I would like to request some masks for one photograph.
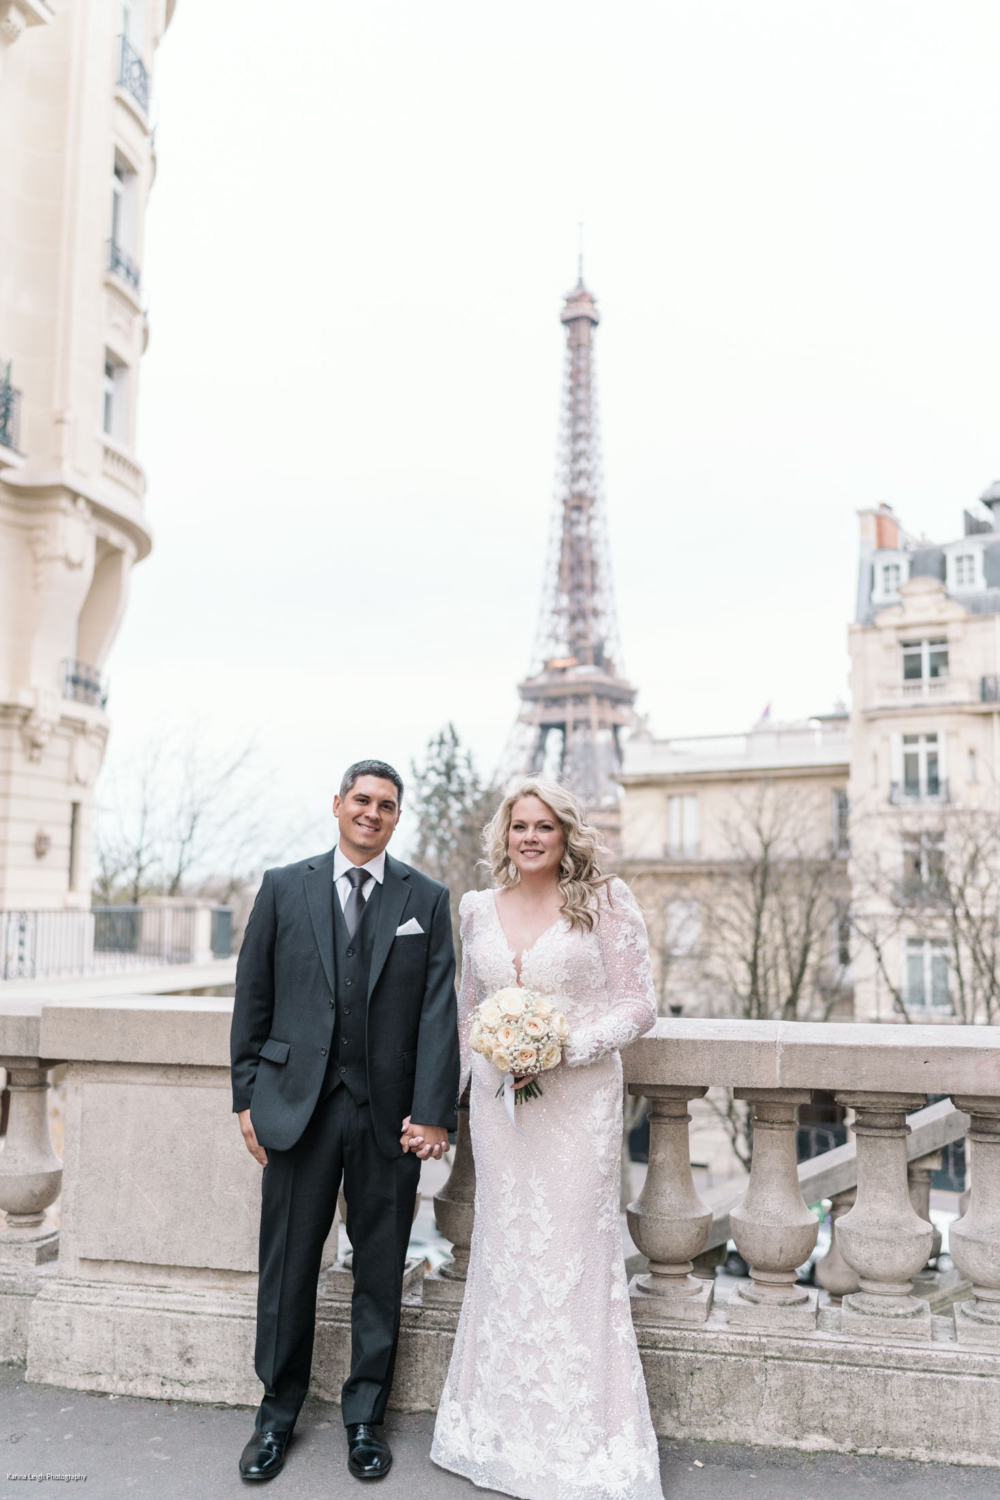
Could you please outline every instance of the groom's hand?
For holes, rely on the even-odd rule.
[[[426,1126],[413,1123],[408,1117],[403,1123],[403,1133],[401,1137],[401,1146],[404,1153],[412,1152],[421,1160],[425,1160],[432,1156],[437,1161],[450,1149],[447,1130],[442,1127]]]
[[[250,1117],[250,1109],[239,1111],[237,1116],[244,1141],[250,1153],[263,1168],[267,1166],[267,1156],[265,1151],[258,1142]]]

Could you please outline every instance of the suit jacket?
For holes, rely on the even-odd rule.
[[[264,1149],[289,1150],[301,1136],[321,1094],[331,1049],[337,991],[333,929],[333,850],[316,858],[266,871],[244,936],[238,960],[231,1038],[231,1066],[234,1112],[249,1108],[257,1138]],[[387,855],[369,975],[367,1006],[367,1067],[372,1120],[379,1149],[388,1157],[399,1157],[402,1120],[408,1115],[419,1123],[455,1129],[459,1065],[454,952],[448,894],[446,887]],[[423,930],[420,934],[397,936],[397,928],[414,917]]]

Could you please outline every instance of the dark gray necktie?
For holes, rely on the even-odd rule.
[[[344,873],[351,887],[344,909],[344,917],[349,937],[353,938],[365,906],[365,902],[362,892],[363,885],[370,878],[370,871],[356,867],[350,867]]]

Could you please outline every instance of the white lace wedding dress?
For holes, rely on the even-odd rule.
[[[656,1018],[644,922],[629,889],[618,879],[600,898],[598,924],[591,934],[572,929],[563,917],[522,955],[521,983],[555,1001],[572,1027],[563,1065],[539,1079],[544,1095],[516,1107],[522,1135],[512,1128],[496,1094],[501,1074],[467,1045],[470,1009],[499,989],[517,982],[513,955],[501,927],[493,892],[468,892],[461,901],[463,962],[459,1009],[464,1085],[471,1064],[471,1130],[476,1162],[475,1222],[467,1284],[454,1350],[437,1418],[431,1458],[478,1485],[527,1500],[662,1500],[657,1449],[630,1311],[620,1234],[621,1048],[648,1030]]]

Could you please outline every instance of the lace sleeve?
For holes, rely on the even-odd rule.
[[[601,898],[598,931],[608,982],[609,1009],[601,1018],[575,1031],[564,1052],[565,1063],[572,1067],[583,1066],[627,1045],[649,1030],[656,1021],[657,1010],[648,953],[646,929],[640,910],[629,888],[619,879],[614,879],[608,896]]]
[[[474,892],[467,892],[462,898],[459,906],[461,951],[462,956],[461,977],[458,995],[458,1020],[460,1051],[460,1073],[459,1098],[463,1094],[470,1080],[472,1051],[469,1042],[470,1015],[477,1002],[473,976],[471,951],[474,920]]]

